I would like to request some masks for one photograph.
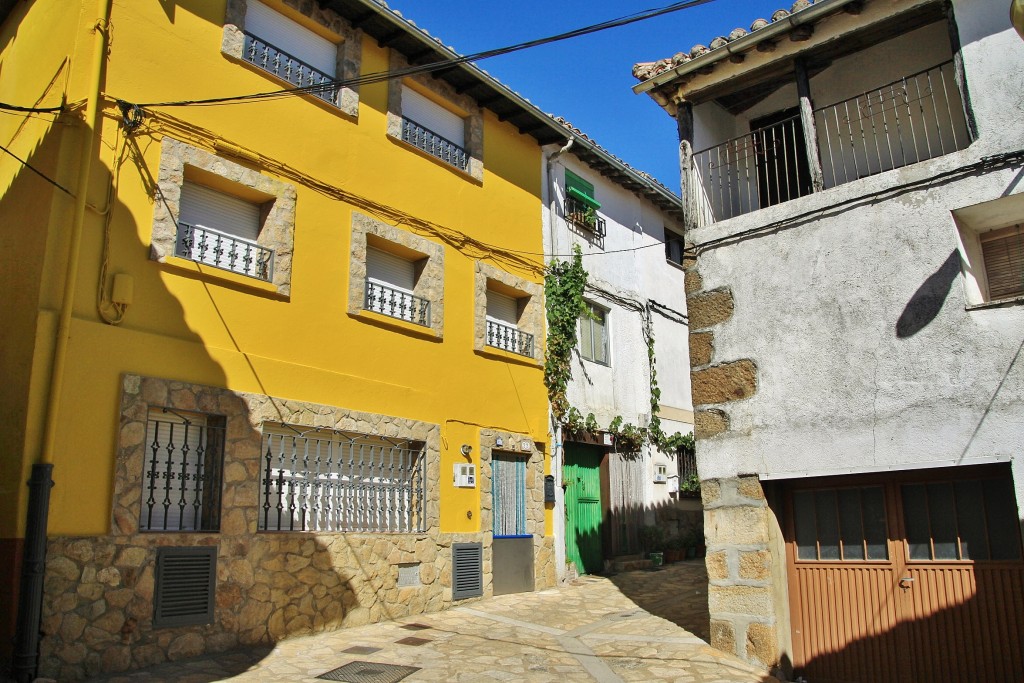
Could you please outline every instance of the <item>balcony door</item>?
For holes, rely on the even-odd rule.
[[[812,193],[812,185],[803,130],[798,108],[792,108],[753,120],[750,124],[756,158],[760,208],[775,205]]]

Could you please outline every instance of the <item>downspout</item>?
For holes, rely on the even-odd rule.
[[[38,666],[41,618],[46,557],[49,493],[53,485],[52,474],[61,393],[63,388],[81,245],[95,137],[99,118],[101,85],[108,44],[109,20],[112,0],[98,0],[99,15],[94,24],[94,49],[80,155],[80,162],[64,287],[52,364],[42,449],[38,461],[32,465],[24,553],[22,565],[14,665],[15,678],[21,683],[26,683],[35,678]]]
[[[556,195],[555,191],[556,185],[552,172],[552,167],[555,160],[571,149],[575,141],[575,136],[570,136],[567,144],[547,158],[547,177],[549,188],[549,234],[552,256],[558,253],[555,239],[556,235],[555,224],[557,216],[556,205]]]

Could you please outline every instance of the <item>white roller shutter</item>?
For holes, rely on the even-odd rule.
[[[411,262],[386,252],[368,246],[366,267],[367,277],[371,281],[412,294],[415,284],[415,264]]]
[[[260,225],[260,211],[259,206],[233,196],[185,180],[181,190],[179,221],[194,226],[209,228],[254,242],[258,239]]]
[[[407,86],[403,86],[402,93],[402,115],[460,147],[465,147],[465,123],[463,118],[439,105]]]
[[[267,6],[255,0],[248,0],[245,19],[245,30],[278,49],[287,53],[332,78],[336,76],[337,45]]]
[[[517,326],[518,318],[518,303],[515,298],[489,290],[487,292],[487,318],[513,327]]]

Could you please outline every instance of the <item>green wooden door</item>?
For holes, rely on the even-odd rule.
[[[565,451],[565,465],[564,470],[566,522],[566,552],[567,560],[574,563],[581,574],[599,573],[603,568],[603,556],[601,536],[602,516],[600,470],[602,453],[598,450],[567,443]]]

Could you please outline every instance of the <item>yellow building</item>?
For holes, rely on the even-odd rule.
[[[22,628],[15,658],[21,676],[33,671],[66,680],[257,642],[444,608],[456,600],[548,586],[555,582],[551,510],[542,485],[551,465],[543,371],[542,145],[566,143],[571,133],[474,67],[456,64],[430,75],[407,66],[452,58],[451,51],[372,0],[30,1],[1,3],[0,213],[4,319],[0,521],[3,573],[3,644],[11,640],[22,568],[35,566],[26,536],[30,475],[52,464],[43,595],[22,591],[22,605],[41,604],[39,660]]]

